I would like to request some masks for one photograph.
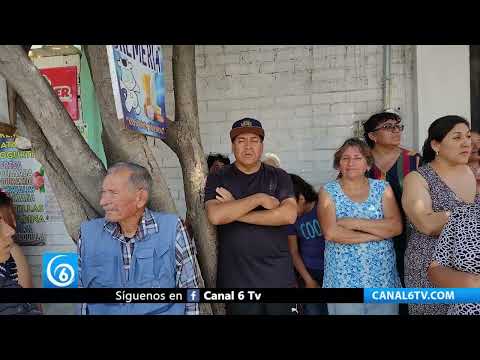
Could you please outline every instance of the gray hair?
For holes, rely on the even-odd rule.
[[[120,170],[128,169],[131,173],[128,179],[129,183],[137,189],[145,189],[150,197],[152,189],[152,178],[148,171],[142,166],[134,163],[126,162],[118,162],[107,169],[107,175],[110,175]]]
[[[266,153],[264,156],[264,161],[270,160],[273,161],[274,164],[276,164],[276,167],[280,167],[281,166],[281,162],[279,156],[273,153]]]

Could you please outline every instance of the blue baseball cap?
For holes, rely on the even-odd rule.
[[[261,123],[257,120],[252,118],[244,118],[235,122],[232,126],[230,133],[230,137],[232,142],[234,141],[235,137],[243,133],[253,133],[259,136],[263,140],[265,135],[264,130]]]

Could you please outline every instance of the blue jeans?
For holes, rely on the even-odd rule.
[[[398,304],[374,304],[352,303],[328,303],[328,311],[329,315],[398,315],[399,313]]]
[[[303,304],[303,315],[328,315],[327,303],[309,303],[307,304]],[[307,270],[310,274],[318,283],[320,287],[322,287],[323,281],[323,269],[317,269],[307,268]]]
[[[328,315],[328,311],[327,304],[325,303],[311,303],[307,304],[303,304],[303,315]]]

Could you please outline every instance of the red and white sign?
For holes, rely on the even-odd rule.
[[[44,68],[39,70],[41,73],[47,80],[52,87],[70,115],[75,122],[79,117],[79,113],[77,97],[78,92],[77,85],[77,66],[69,66],[67,67]]]

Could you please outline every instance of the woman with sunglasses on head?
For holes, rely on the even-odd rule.
[[[406,222],[405,215],[401,206],[401,200],[403,188],[403,179],[408,173],[417,169],[420,163],[421,157],[417,152],[405,149],[400,146],[401,142],[401,136],[404,126],[401,122],[400,116],[394,113],[386,111],[372,115],[363,125],[364,129],[364,137],[372,152],[374,163],[368,174],[370,178],[387,181],[391,187],[398,205],[401,211],[404,228]],[[399,235],[393,238],[396,256],[397,268],[403,287],[404,285],[404,257],[406,246],[406,232],[405,230]],[[408,315],[408,310],[406,305],[400,305],[400,315]]]
[[[436,287],[427,277],[427,271],[433,259],[434,250],[439,236],[448,220],[452,210],[457,207],[480,202],[480,197],[476,192],[476,182],[472,171],[468,165],[471,148],[471,139],[469,123],[466,119],[455,115],[450,115],[435,120],[428,129],[428,136],[423,147],[423,160],[425,164],[405,177],[402,204],[408,219],[408,238],[405,256],[405,286],[415,288],[425,288]],[[409,304],[409,313],[417,315],[445,315],[449,309],[447,304]]]

